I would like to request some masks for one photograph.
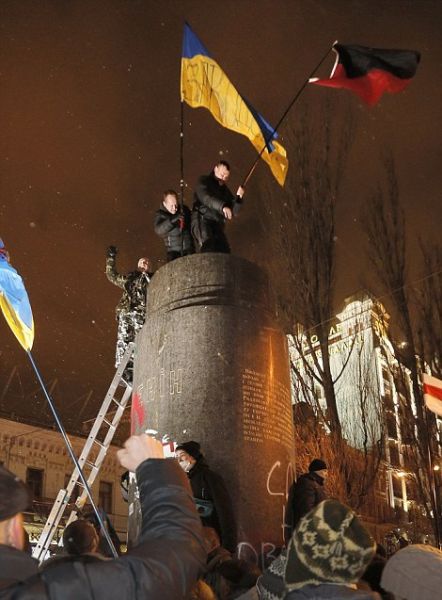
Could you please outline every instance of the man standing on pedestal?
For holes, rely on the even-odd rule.
[[[230,164],[222,160],[215,165],[213,170],[209,175],[200,177],[195,189],[192,216],[192,234],[195,240],[199,252],[213,252],[230,253],[230,247],[224,232],[225,222],[236,216],[241,206],[244,193],[244,188],[240,186],[235,197],[226,184],[230,175]]]
[[[115,367],[118,367],[129,343],[135,340],[136,334],[142,327],[145,320],[147,293],[148,285],[153,275],[150,271],[150,262],[148,258],[139,258],[137,270],[124,275],[118,273],[116,269],[116,256],[118,251],[115,246],[109,246],[107,251],[106,266],[106,275],[109,281],[124,290],[123,294],[116,308],[116,316],[118,324]],[[124,380],[131,386],[133,378],[133,360],[128,363],[123,375]]]
[[[163,201],[161,207],[156,211],[154,221],[154,227],[155,233],[163,239],[167,253],[167,263],[181,256],[185,256],[194,253],[194,245],[190,230],[191,226],[191,214],[189,208],[183,204],[182,211],[179,206],[177,193],[173,190],[169,189],[163,193]]]

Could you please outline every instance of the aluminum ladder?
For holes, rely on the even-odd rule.
[[[135,345],[132,341],[128,346],[119,365],[86,441],[78,461],[90,489],[100,469],[132,393],[132,387],[126,384],[121,376],[133,355]],[[66,525],[77,519],[77,513],[85,505],[87,498],[87,492],[80,480],[79,472],[76,467],[66,487],[60,490],[37,543],[33,551],[33,556],[41,561],[45,559],[50,546],[76,485],[83,488],[75,503]],[[121,398],[118,397],[119,385],[124,382],[124,390]],[[99,434],[102,427],[104,431]]]

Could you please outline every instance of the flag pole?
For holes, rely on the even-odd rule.
[[[118,554],[107,530],[105,527],[103,520],[93,499],[91,491],[79,463],[63,425],[58,415],[52,400],[47,391],[44,383],[33,357],[29,349],[27,349],[26,352],[28,356],[37,377],[39,383],[44,393],[54,418],[61,433],[69,453],[74,464],[79,473],[79,476],[86,491],[102,531],[111,550],[114,557],[118,559]]]
[[[265,139],[265,143],[252,165],[242,183],[241,186],[245,187],[254,171],[262,155],[270,141],[272,140],[274,135],[278,130],[285,118],[292,108],[311,79],[330,53],[337,41],[336,40],[323,56],[303,83],[281,116],[276,125],[273,129],[269,137]]]
[[[184,102],[185,101],[181,100],[180,115],[180,202],[181,216],[184,220],[185,217],[184,212]],[[181,256],[185,255],[184,254],[184,226],[181,227]]]

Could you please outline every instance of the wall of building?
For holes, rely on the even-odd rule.
[[[413,474],[408,464],[407,457],[409,440],[404,437],[400,408],[406,394],[414,407],[413,395],[409,372],[395,357],[386,326],[389,318],[381,304],[368,297],[347,299],[345,308],[338,314],[330,325],[329,339],[330,349],[330,363],[333,377],[337,378],[335,386],[336,399],[344,437],[354,448],[361,448],[367,443],[368,447],[382,437],[385,450],[385,460],[378,482],[384,485],[387,512],[389,508],[406,521],[409,510],[417,505]],[[315,406],[315,393],[322,408],[326,408],[321,387],[317,384],[301,386],[294,371],[292,371],[292,403],[305,402]],[[318,342],[313,336],[308,343],[304,333],[302,352],[313,369],[312,349],[321,363],[321,356]],[[302,378],[308,380],[309,376],[294,340],[289,338],[291,358]],[[401,378],[394,376],[400,370]],[[362,418],[365,414],[365,426]]]
[[[32,510],[25,515],[25,525],[33,540],[38,535],[60,489],[65,488],[67,476],[71,476],[75,469],[60,432],[0,418],[0,462],[26,482],[28,469],[37,469],[42,471],[42,487],[41,496],[34,499]],[[92,487],[92,493],[96,504],[100,505],[100,482],[111,484],[110,510],[108,514],[121,540],[126,541],[127,523],[127,503],[123,500],[120,490],[120,478],[123,471],[116,457],[117,447],[111,445]],[[86,440],[76,436],[68,436],[77,457],[80,455]],[[69,516],[69,509],[64,513]]]

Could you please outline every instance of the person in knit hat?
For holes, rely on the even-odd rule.
[[[301,475],[292,485],[289,492],[285,515],[285,541],[288,542],[301,517],[326,498],[324,487],[324,482],[327,475],[327,464],[321,459],[315,458],[310,464],[307,473]]]
[[[286,600],[308,599],[365,600],[379,600],[380,596],[375,592],[357,589],[356,584],[370,562],[376,551],[376,543],[351,509],[335,500],[325,500],[300,519],[288,546],[284,577],[287,593]]]
[[[236,522],[232,504],[225,482],[219,474],[211,470],[206,462],[199,443],[193,440],[179,444],[176,448],[175,454],[181,468],[187,473],[200,517],[204,526],[213,527],[219,535],[222,546],[231,552],[235,552],[237,540]]]
[[[382,588],[393,594],[396,600],[435,600],[442,597],[442,552],[432,546],[421,544],[413,544],[403,548],[390,557],[384,568],[381,579]]]

